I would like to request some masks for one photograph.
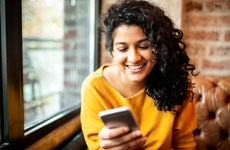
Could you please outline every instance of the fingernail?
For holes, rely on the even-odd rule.
[[[135,135],[136,133],[136,136],[141,136],[142,135],[141,131],[137,130],[139,131],[136,131]]]
[[[148,139],[146,137],[142,137],[140,140],[142,144],[144,142]]]
[[[124,132],[129,132],[129,128],[127,127],[125,127],[124,130]]]
[[[139,145],[141,145],[145,143],[147,139],[146,137],[142,137],[139,141]]]

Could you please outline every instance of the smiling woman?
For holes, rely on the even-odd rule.
[[[143,0],[119,0],[109,8],[103,19],[104,30],[107,50],[112,54],[114,60],[114,64],[104,64],[97,70],[86,78],[83,83],[82,88],[81,120],[84,136],[89,149],[181,149],[195,149],[195,142],[193,136],[193,131],[196,127],[195,103],[191,100],[192,90],[192,83],[189,77],[195,69],[194,65],[189,63],[189,58],[185,50],[185,45],[182,41],[182,31],[174,27],[171,19],[165,15],[164,11],[155,5]],[[113,128],[106,127],[97,115],[102,111],[124,106],[128,107],[131,111],[140,128],[136,130],[132,130],[122,124]]]

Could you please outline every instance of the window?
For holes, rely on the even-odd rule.
[[[16,143],[23,140],[29,143],[43,135],[49,130],[58,126],[71,117],[79,113],[80,103],[80,90],[81,84],[85,77],[97,67],[97,33],[95,25],[95,17],[97,17],[98,5],[94,0],[58,0],[54,2],[53,0],[24,0],[20,1],[6,0],[1,0],[1,81],[3,86],[0,93],[3,100],[0,104],[1,110],[1,127],[1,144],[6,143]]]
[[[25,128],[27,128],[45,120],[58,113],[80,105],[80,86],[83,79],[89,74],[91,65],[90,62],[90,49],[90,36],[92,31],[90,29],[90,9],[89,0],[80,0],[76,1],[70,0],[69,1],[59,0],[54,3],[52,0],[22,0],[22,12],[23,56],[23,82],[24,110]]]

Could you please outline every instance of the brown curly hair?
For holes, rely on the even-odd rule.
[[[164,11],[157,6],[146,1],[140,0],[123,0],[119,1],[111,6],[106,14],[103,22],[105,26],[106,44],[106,48],[111,52],[113,48],[113,33],[116,27],[122,24],[132,25],[136,25],[142,28],[145,34],[150,42],[152,47],[156,50],[156,57],[157,55],[156,65],[148,76],[145,86],[145,90],[147,94],[153,98],[155,104],[159,110],[165,110],[174,111],[175,105],[182,105],[183,101],[187,99],[193,94],[192,90],[193,84],[189,78],[189,72],[194,75],[195,66],[189,63],[189,58],[185,50],[187,45],[182,41],[183,33],[181,30],[174,28],[173,22],[169,17],[165,15]]]

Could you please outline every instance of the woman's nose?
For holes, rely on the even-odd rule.
[[[140,60],[141,60],[141,56],[138,50],[134,48],[133,48],[129,50],[128,57],[128,61],[132,62],[136,62]]]

